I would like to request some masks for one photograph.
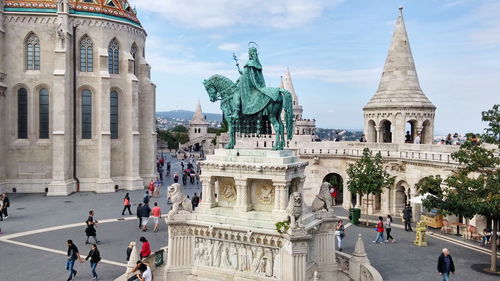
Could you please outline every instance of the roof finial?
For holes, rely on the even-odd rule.
[[[403,8],[405,8],[401,5],[399,8],[400,13],[402,16]]]

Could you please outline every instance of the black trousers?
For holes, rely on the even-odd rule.
[[[4,216],[6,216],[7,218],[8,214],[8,207],[4,207],[2,211]]]
[[[129,209],[128,210],[129,214],[132,215],[132,213],[130,207],[131,207],[129,204],[128,206],[124,206],[124,207],[122,211],[122,215],[124,215],[125,210]]]
[[[139,228],[143,227],[142,226],[142,217],[138,217],[139,221]]]
[[[394,239],[391,235],[391,228],[387,228],[386,231],[387,237],[386,237],[387,239],[385,240],[390,240],[388,239],[394,240]]]
[[[411,220],[405,220],[405,231],[412,231],[411,222]]]

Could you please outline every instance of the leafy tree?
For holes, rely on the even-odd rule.
[[[452,174],[443,180],[438,176],[427,177],[418,184],[417,188],[421,194],[430,193],[434,195],[426,197],[422,201],[423,206],[428,209],[433,208],[438,208],[445,214],[452,214],[472,219],[477,213],[493,221],[493,230],[491,260],[490,270],[495,272],[497,261],[496,257],[497,247],[496,243],[498,226],[500,218],[500,158],[497,152],[486,145],[479,145],[468,138],[457,152],[452,153],[451,157],[460,163],[460,167],[454,170]],[[484,140],[493,144],[500,145],[500,115],[498,104],[491,110],[483,112],[483,121],[489,122],[486,132],[483,136]]]
[[[185,126],[181,125],[179,125],[175,126],[173,129],[169,130],[173,132],[183,133],[187,133],[188,131],[188,130]]]
[[[362,157],[354,163],[350,164],[349,165],[346,172],[349,178],[347,182],[348,190],[352,193],[361,195],[360,196],[372,194],[375,195],[381,194],[384,188],[390,188],[394,182],[394,177],[391,177],[389,173],[383,168],[382,161],[382,157],[380,153],[376,153],[374,157],[368,148],[364,148]],[[368,202],[367,200],[366,210],[368,210]],[[368,225],[368,220],[366,220],[366,221]]]

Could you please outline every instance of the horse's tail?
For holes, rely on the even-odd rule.
[[[283,107],[285,111],[285,115],[286,131],[288,140],[291,140],[293,136],[294,119],[293,112],[292,97],[290,92],[284,89],[280,89],[283,96]]]

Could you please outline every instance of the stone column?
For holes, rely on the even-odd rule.
[[[335,226],[337,222],[337,219],[331,218],[324,218],[319,230],[319,232],[314,240],[316,253],[314,253],[317,258],[318,269],[317,269],[321,276],[322,280],[336,280],[336,273],[337,268],[335,247],[336,243],[335,230]]]
[[[383,141],[383,137],[381,133],[381,128],[378,126],[376,126],[376,142],[378,143],[382,143]]]
[[[307,264],[308,242],[312,237],[307,235],[303,236],[294,236],[288,236],[284,246],[284,261],[282,264],[282,280],[299,281],[307,281]]]
[[[236,211],[237,210],[245,212],[249,211],[252,209],[252,205],[250,201],[250,187],[247,179],[235,179],[235,183],[237,191],[237,194],[236,203],[234,207]]]
[[[57,15],[58,26],[54,31],[56,40],[56,47],[54,51],[53,91],[50,97],[52,112],[51,140],[52,144],[52,180],[48,186],[48,191],[47,195],[54,196],[68,195],[76,190],[72,174],[73,169],[72,156],[73,143],[72,142],[72,129],[73,123],[72,117],[73,99],[71,83],[72,83],[72,56],[71,51],[72,44],[67,44],[71,41],[70,30],[71,26],[68,22],[69,15],[67,10],[62,9],[60,5]]]
[[[215,195],[215,187],[216,179],[215,177],[205,176],[201,176],[200,178],[202,185],[202,196],[201,201],[199,204],[198,208],[202,209],[205,208],[212,208],[218,205],[216,204],[214,193]]]
[[[194,245],[193,236],[190,236],[188,232],[188,227],[185,222],[177,223],[169,221],[169,242],[167,263],[165,268],[167,277],[166,280],[185,280],[178,278],[185,277],[186,272],[190,271],[193,264]]]

